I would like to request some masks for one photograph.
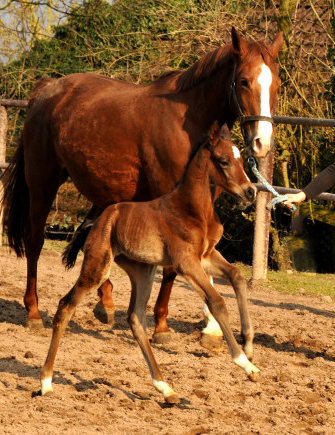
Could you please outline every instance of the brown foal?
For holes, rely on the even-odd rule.
[[[69,293],[61,299],[53,321],[53,332],[49,352],[44,366],[41,372],[41,391],[42,395],[52,391],[51,383],[55,358],[61,337],[78,304],[89,291],[97,290],[109,276],[111,265],[113,261],[126,271],[129,276],[132,287],[131,298],[127,317],[131,330],[141,349],[150,371],[154,387],[161,392],[168,403],[179,403],[179,397],[164,380],[153,354],[146,332],[146,307],[151,291],[157,265],[172,267],[175,272],[183,276],[197,291],[206,303],[210,311],[220,326],[226,340],[234,363],[243,368],[250,379],[256,381],[259,376],[259,370],[248,360],[252,358],[254,333],[247,306],[246,281],[238,268],[226,261],[214,247],[222,235],[223,229],[214,211],[214,202],[219,193],[223,191],[237,198],[242,206],[247,206],[255,200],[256,190],[244,171],[242,160],[237,148],[231,142],[228,128],[225,124],[220,131],[218,124],[214,122],[206,139],[190,159],[181,180],[170,193],[149,202],[132,202],[115,204],[108,207],[93,225],[86,242],[83,263],[79,278]],[[241,319],[241,331],[244,341],[244,352],[239,346],[229,325],[228,315],[224,300],[212,285],[208,275],[228,278],[235,291]]]

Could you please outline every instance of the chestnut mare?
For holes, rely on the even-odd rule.
[[[90,230],[84,250],[84,259],[79,278],[68,294],[61,299],[53,321],[53,334],[47,358],[41,373],[41,394],[44,395],[52,391],[52,378],[54,362],[61,337],[77,306],[88,292],[96,290],[108,279],[113,261],[125,270],[131,281],[132,289],[127,319],[133,334],[142,351],[152,377],[153,386],[163,395],[167,403],[179,403],[179,398],[169,385],[165,382],[152,352],[146,332],[146,307],[151,291],[157,265],[171,268],[187,279],[204,300],[223,331],[234,363],[243,368],[250,379],[256,381],[259,376],[259,370],[247,359],[252,357],[253,339],[254,334],[248,311],[246,292],[246,281],[238,268],[226,261],[214,247],[222,236],[223,228],[214,210],[214,202],[218,194],[223,191],[238,199],[241,204],[247,206],[256,198],[256,189],[244,172],[242,159],[237,148],[232,144],[228,127],[224,125],[221,131],[217,123],[214,123],[206,139],[190,159],[181,180],[171,192],[150,202],[130,202],[114,204],[106,208]],[[227,311],[224,300],[215,289],[206,274],[230,280],[236,294],[241,320],[241,328],[244,341],[244,353],[237,343],[229,324]]]
[[[25,255],[27,259],[27,284],[24,302],[28,313],[27,326],[42,326],[42,320],[38,310],[37,288],[37,264],[44,240],[44,229],[46,220],[59,186],[70,176],[79,191],[101,210],[114,203],[126,201],[143,201],[155,198],[170,191],[181,176],[190,154],[203,134],[208,130],[214,120],[231,128],[236,119],[240,119],[246,142],[256,157],[265,156],[273,144],[274,135],[271,116],[275,113],[277,91],[279,86],[278,69],[275,59],[283,42],[283,34],[279,32],[271,45],[260,42],[247,42],[232,28],[232,44],[218,48],[203,57],[187,70],[168,73],[148,85],[136,85],[92,74],[74,74],[58,79],[41,79],[32,93],[20,145],[6,173],[4,201],[4,221],[7,228],[9,244],[19,257]],[[160,295],[155,309],[156,325],[156,336],[169,332],[166,322],[167,306],[175,274],[172,270],[165,270]],[[101,306],[113,313],[112,285],[108,279],[98,291]]]

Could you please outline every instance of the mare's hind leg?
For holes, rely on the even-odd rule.
[[[45,223],[58,189],[61,184],[65,181],[67,175],[62,176],[61,172],[56,174],[52,178],[51,174],[47,182],[40,183],[35,180],[30,180],[27,176],[27,182],[29,187],[30,201],[29,219],[30,223],[29,233],[25,237],[25,253],[27,260],[27,281],[26,290],[24,298],[24,302],[27,312],[27,326],[31,328],[43,327],[43,323],[38,308],[37,283],[37,263],[43,246],[44,240]]]
[[[131,299],[128,311],[127,319],[133,334],[139,345],[149,369],[152,378],[152,382],[157,391],[163,394],[164,398],[167,403],[180,403],[179,399],[173,390],[164,380],[154,356],[146,332],[146,306],[151,292],[156,266],[133,262],[127,259],[117,259],[117,263],[128,273],[132,284],[132,290]]]
[[[115,305],[112,296],[113,285],[108,278],[98,289],[98,296],[100,297],[100,301],[96,305],[93,311],[96,318],[101,322],[109,325],[113,328],[115,316]]]
[[[212,285],[202,266],[198,260],[195,258],[183,262],[179,267],[181,274],[188,280],[204,299],[209,309],[221,328],[229,348],[233,362],[242,368],[250,379],[254,381],[258,380],[259,376],[259,369],[252,364],[237,343],[228,321],[228,312],[224,300],[215,289]],[[206,263],[205,271],[213,275],[214,267],[209,271]]]
[[[174,281],[177,274],[176,274],[172,268],[163,268],[163,277],[159,293],[154,309],[155,325],[155,329],[153,334],[153,338],[154,342],[161,344],[165,343],[171,340],[171,333],[167,325],[168,305]]]
[[[41,394],[44,395],[53,391],[51,383],[52,379],[54,362],[62,335],[65,329],[74,313],[77,306],[86,294],[91,291],[97,290],[102,283],[108,278],[112,259],[112,253],[109,241],[108,235],[102,231],[99,232],[92,229],[88,240],[83,263],[79,278],[74,286],[67,295],[60,300],[58,308],[53,320],[53,327],[52,338],[48,354],[40,375],[41,385]]]
[[[243,348],[246,355],[252,361],[253,353],[253,346],[254,332],[248,308],[247,295],[247,286],[246,281],[241,271],[235,266],[231,264],[217,251],[213,250],[210,255],[203,260],[202,264],[206,272],[216,277],[223,278],[221,277],[228,278],[235,292],[240,315],[241,329],[241,333],[244,343]]]

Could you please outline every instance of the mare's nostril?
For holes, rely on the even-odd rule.
[[[259,152],[262,148],[262,143],[260,138],[256,138],[254,142],[254,149],[258,155]]]

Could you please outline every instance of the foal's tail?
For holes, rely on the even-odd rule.
[[[13,248],[18,257],[23,257],[25,253],[25,242],[27,233],[29,229],[29,203],[30,199],[28,187],[25,177],[24,168],[24,162],[23,141],[21,137],[19,146],[11,162],[3,175],[4,189],[3,203],[4,209],[4,227],[7,231],[8,241],[10,247]]]
[[[72,239],[64,250],[62,254],[62,261],[66,268],[72,268],[75,264],[79,251],[84,247],[86,240],[93,223],[91,223],[84,226],[80,226],[73,235]]]
[[[74,234],[70,242],[63,252],[62,257],[62,261],[66,268],[70,268],[74,266],[79,252],[81,250],[83,250],[87,237],[93,224],[96,219],[101,213],[102,209],[98,208],[97,206],[93,205],[89,212],[84,221],[78,228]]]

